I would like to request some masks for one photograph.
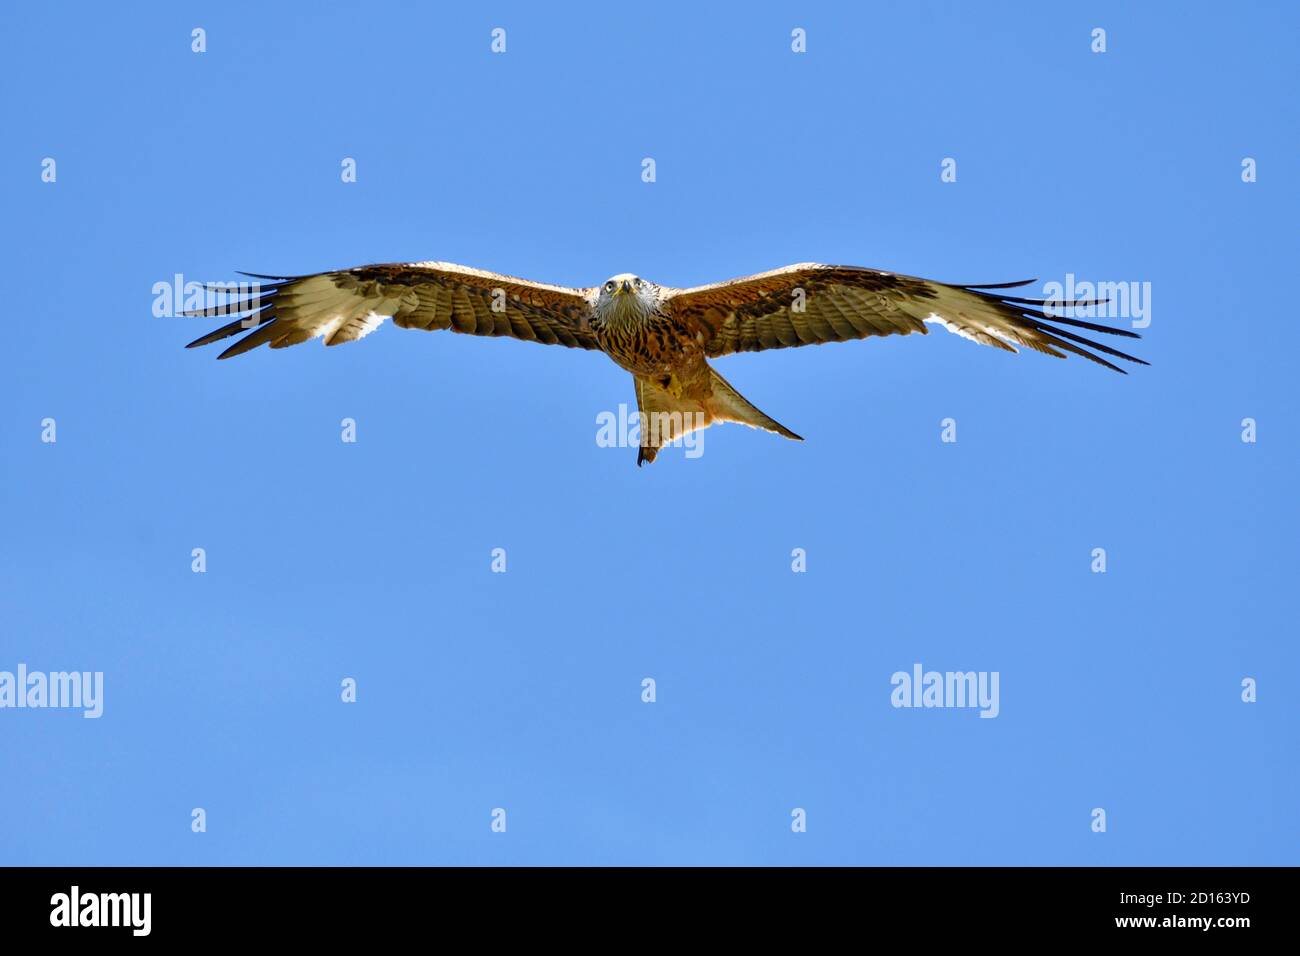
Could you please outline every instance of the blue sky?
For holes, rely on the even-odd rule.
[[[1296,318],[1273,294],[1294,272],[1298,137],[1293,4],[952,4],[763,6],[313,5],[309,14],[258,4],[8,5],[0,15],[6,147],[0,154],[8,309],[0,399],[0,670],[103,671],[105,712],[0,709],[0,864],[1297,864],[1294,580],[1297,552]],[[597,447],[595,415],[633,400],[631,378],[597,353],[386,327],[353,346],[261,350],[228,362],[182,347],[211,323],[151,315],[153,284],[435,258],[581,287],[626,270],[681,287],[808,260],[860,264],[955,282],[1079,279],[1151,283],[1151,322],[1135,351],[1153,363],[1124,378],[1084,362],[985,349],[945,333],[728,357],[717,368],[758,406],[808,439],[802,445],[733,425],[708,430],[700,459],[672,449],[638,470],[635,450]],[[1000,713],[891,707],[891,674],[924,668],[999,673]],[[489,51],[492,28],[506,29],[506,54]],[[192,28],[207,30],[207,53],[191,52]],[[357,183],[340,182],[344,157],[357,160]],[[957,182],[940,182],[942,159],[957,160]],[[790,51],[793,28],[807,30],[807,53]],[[1106,29],[1107,52],[1090,52],[1093,28]],[[957,421],[957,442],[940,442],[942,419]],[[1242,679],[1257,680],[1258,702],[1242,702]],[[642,158],[655,158],[657,182],[641,182]]]

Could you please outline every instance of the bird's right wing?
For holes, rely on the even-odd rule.
[[[665,304],[675,317],[702,336],[708,357],[882,336],[927,332],[926,323],[937,323],[965,338],[1014,353],[1019,346],[1058,357],[1070,352],[1117,371],[1124,371],[1095,352],[1146,365],[1145,361],[1060,326],[1134,338],[1140,337],[1133,331],[1060,316],[1062,309],[1104,304],[1094,300],[1060,301],[1020,298],[1003,291],[1027,282],[961,286],[865,268],[804,263],[768,272],[671,293]]]
[[[200,346],[244,332],[250,332],[217,357],[223,360],[265,344],[277,349],[322,337],[327,346],[353,341],[370,333],[390,317],[399,327],[429,330],[450,329],[456,332],[487,336],[499,336],[586,349],[600,348],[588,325],[590,290],[547,285],[440,261],[403,264],[381,264],[297,277],[252,276],[258,283],[230,283],[243,298],[206,309],[181,313],[188,316],[243,316],[191,343],[188,347]]]

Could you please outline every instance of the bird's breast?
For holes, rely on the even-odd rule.
[[[667,316],[654,313],[625,320],[614,319],[604,324],[598,332],[598,341],[602,348],[618,364],[634,374],[648,375],[671,370],[680,366],[693,340],[681,333]]]

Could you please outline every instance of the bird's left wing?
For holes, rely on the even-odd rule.
[[[474,335],[499,336],[586,349],[600,348],[588,324],[590,290],[548,285],[440,261],[403,264],[381,264],[297,277],[252,276],[255,282],[216,287],[244,297],[206,309],[182,313],[189,316],[243,316],[191,343],[188,347],[200,346],[244,332],[250,332],[218,356],[222,360],[265,344],[277,349],[321,337],[328,346],[363,338],[390,317],[398,327],[431,330],[445,329]]]
[[[927,333],[926,322],[938,323],[967,339],[1016,353],[1018,345],[1058,357],[1071,352],[1119,372],[1120,368],[1088,349],[1144,365],[1149,363],[1055,325],[1136,338],[1140,337],[1131,331],[1055,315],[1055,310],[1100,304],[1093,300],[1051,302],[1010,296],[1003,291],[1032,282],[960,286],[860,267],[806,263],[728,281],[674,292],[666,298],[665,306],[677,320],[704,337],[706,353],[710,358],[740,351],[756,351],[915,332]],[[1055,307],[1050,316],[1044,307]]]

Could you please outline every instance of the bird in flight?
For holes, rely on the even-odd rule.
[[[927,323],[938,324],[964,338],[1015,353],[1018,345],[1062,359],[1068,352],[1123,373],[1099,353],[1144,365],[1142,360],[1060,326],[1138,339],[1135,332],[1058,315],[1061,309],[1105,304],[1105,300],[1044,300],[1011,296],[1006,292],[1034,281],[959,286],[867,268],[806,263],[686,290],[661,286],[633,274],[617,274],[596,287],[574,288],[539,283],[444,262],[375,264],[290,278],[247,274],[255,283],[230,283],[209,288],[243,296],[184,316],[241,316],[186,346],[197,347],[248,331],[217,357],[224,360],[265,344],[277,349],[321,337],[329,347],[362,338],[391,318],[398,327],[498,336],[603,352],[633,376],[641,426],[637,465],[653,461],[661,447],[690,432],[720,422],[737,422],[801,441],[800,437],[753,406],[710,366],[708,360],[730,354],[927,331]]]

